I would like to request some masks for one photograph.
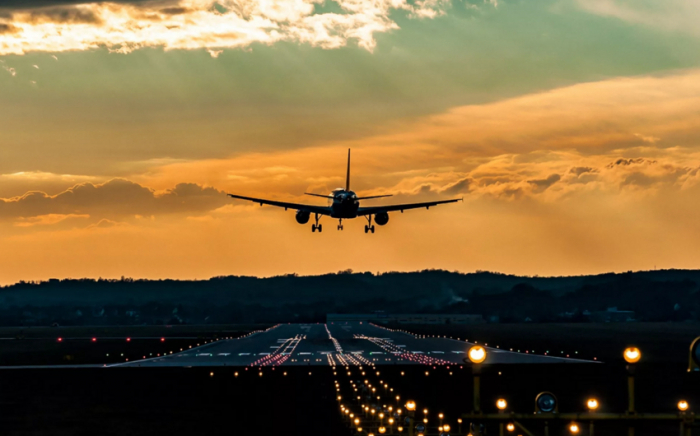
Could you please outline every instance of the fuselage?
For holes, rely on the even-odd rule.
[[[346,191],[343,189],[336,189],[330,194],[333,196],[331,205],[331,217],[334,218],[350,219],[357,218],[357,214],[359,207],[359,201],[356,194],[352,191]]]

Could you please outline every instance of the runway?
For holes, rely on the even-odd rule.
[[[359,322],[339,322],[326,324],[281,324],[264,331],[251,334],[241,338],[218,340],[192,348],[173,350],[171,354],[158,357],[108,365],[106,367],[188,367],[197,366],[264,367],[289,366],[358,366],[370,364],[383,365],[470,365],[464,362],[468,350],[476,344],[463,340],[419,336]],[[565,363],[597,363],[593,361],[511,351],[480,343],[487,349],[487,356],[484,364],[542,364]]]

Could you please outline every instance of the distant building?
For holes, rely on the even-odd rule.
[[[590,318],[592,322],[629,322],[636,321],[634,311],[621,311],[616,308],[618,307],[610,307],[605,311],[598,311],[590,313]]]
[[[370,314],[328,314],[326,319],[328,323],[335,322],[374,322],[389,323],[412,324],[477,324],[485,322],[482,315],[462,314],[387,314],[383,312],[378,312]]]

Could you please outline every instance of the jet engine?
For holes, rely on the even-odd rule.
[[[375,214],[375,220],[376,224],[382,226],[387,224],[389,220],[389,217],[388,213],[384,212],[380,212],[380,213]]]
[[[310,216],[310,212],[302,211],[300,210],[296,212],[295,220],[300,224],[305,224],[309,222]]]

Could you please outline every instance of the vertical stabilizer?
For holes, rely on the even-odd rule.
[[[350,148],[348,151],[347,176],[346,177],[346,182],[345,191],[349,191],[350,189]]]

